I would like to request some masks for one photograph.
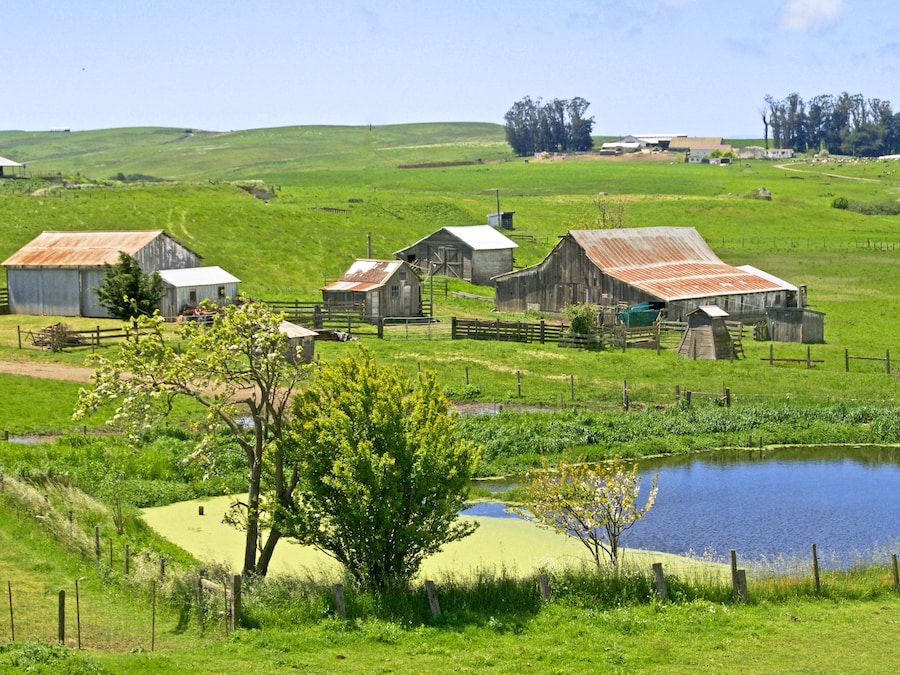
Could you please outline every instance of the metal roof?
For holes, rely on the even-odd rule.
[[[586,256],[606,274],[629,284],[665,301],[702,297],[785,290],[785,282],[778,283],[767,275],[758,274],[726,264],[719,259],[695,229],[690,227],[651,227],[599,230],[573,230],[568,234],[585,252]]]
[[[407,266],[403,261],[395,260],[388,261],[365,259],[357,259],[345,273],[336,281],[322,288],[323,291],[348,291],[365,292],[383,286],[400,267]]]
[[[317,332],[285,320],[280,322],[279,327],[279,332],[290,338],[300,338],[314,336],[318,336]]]
[[[474,250],[497,250],[518,248],[518,245],[491,225],[474,225],[472,226],[446,226],[435,232],[446,231]],[[436,233],[431,233],[406,248],[396,251],[395,255],[401,254],[407,250],[432,237]]]
[[[728,317],[729,315],[726,311],[716,305],[702,305],[687,314],[689,315],[700,312],[712,318],[719,317]]]
[[[233,283],[240,283],[239,279],[217,266],[162,270],[157,271],[163,281],[172,286],[178,288],[197,286],[206,286]]]
[[[11,167],[20,167],[24,165],[4,157],[0,157],[0,166]]]
[[[9,267],[101,267],[104,263],[113,264],[118,263],[119,251],[132,256],[160,236],[170,236],[162,230],[140,231],[78,232],[43,232],[4,261],[1,265]]]

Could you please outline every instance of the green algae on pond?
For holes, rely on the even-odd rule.
[[[539,527],[523,519],[512,518],[473,517],[480,525],[471,537],[446,545],[442,551],[424,561],[420,576],[457,578],[475,574],[480,570],[499,571],[524,576],[545,569],[592,564],[588,551],[578,540]],[[143,510],[145,521],[161,535],[200,559],[223,563],[239,570],[243,552],[244,534],[222,520],[234,498],[226,496],[183,502]],[[340,566],[329,557],[313,548],[282,539],[276,550],[270,570],[273,574],[316,573],[327,579],[337,579],[340,575]],[[626,565],[638,565],[649,569],[653,562],[663,562],[667,570],[675,572],[693,568],[709,569],[707,565],[669,554],[631,550],[626,550],[624,560]],[[204,515],[199,515],[199,506],[203,506]]]

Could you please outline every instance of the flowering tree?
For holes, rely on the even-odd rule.
[[[210,328],[191,321],[177,327],[178,336],[187,343],[186,349],[167,340],[160,316],[140,317],[141,329],[149,331],[138,340],[125,342],[114,357],[96,356],[93,388],[81,390],[74,415],[77,419],[112,401],[118,406],[109,422],[121,422],[135,433],[150,429],[157,420],[168,415],[176,398],[190,398],[207,410],[203,436],[194,456],[214,463],[217,453],[228,452],[213,440],[224,430],[245,455],[248,474],[247,500],[233,505],[230,520],[246,531],[243,574],[264,576],[281,533],[267,518],[267,510],[289,504],[297,479],[294,470],[285,460],[283,440],[291,398],[298,384],[306,378],[307,369],[288,357],[288,341],[278,328],[284,316],[255,301],[226,306],[215,318]]]
[[[638,505],[641,480],[636,464],[629,470],[617,457],[613,462],[592,466],[582,462],[570,463],[562,461],[556,471],[550,470],[545,461],[541,470],[534,473],[526,490],[524,512],[530,513],[540,525],[579,539],[590,552],[595,563],[599,568],[604,552],[614,567],[620,563],[619,545],[620,537],[646,514],[654,503],[658,490],[658,474],[653,477],[650,490],[643,508]]]

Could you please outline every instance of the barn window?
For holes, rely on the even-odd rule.
[[[395,285],[391,285],[391,298],[395,298],[399,297],[399,286]]]
[[[404,282],[407,281],[407,274],[405,269],[403,269],[399,271],[399,280]]]
[[[218,298],[223,299],[225,298],[226,291],[224,286],[219,286],[217,290],[217,292]]]
[[[196,289],[191,289],[189,292],[189,300],[190,304],[195,305],[197,302],[197,293]]]

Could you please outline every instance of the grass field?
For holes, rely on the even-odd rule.
[[[789,163],[743,162],[724,167],[687,165],[665,156],[637,161],[580,157],[541,161],[512,158],[498,125],[426,125],[387,127],[298,127],[228,132],[149,128],[67,133],[0,132],[0,153],[62,181],[0,180],[0,260],[44,230],[164,229],[204,256],[204,264],[220,265],[240,278],[246,293],[267,299],[319,299],[319,287],[364,254],[370,234],[373,256],[382,258],[445,225],[482,224],[497,205],[515,212],[515,233],[535,237],[517,250],[517,266],[540,261],[565,231],[592,225],[599,192],[625,199],[627,226],[672,225],[696,227],[725,262],[756,266],[798,285],[806,285],[813,308],[825,312],[825,345],[812,345],[815,367],[767,365],[768,344],[745,339],[745,361],[697,363],[665,351],[589,352],[536,345],[365,340],[381,358],[401,364],[412,374],[419,366],[437,369],[442,386],[475,403],[518,409],[566,406],[606,411],[621,407],[625,382],[635,414],[609,423],[634,426],[673,403],[674,386],[697,392],[732,391],[734,420],[768,409],[802,415],[808,407],[840,414],[871,409],[873,416],[829,424],[814,419],[801,433],[855,439],[878,428],[890,436],[899,392],[897,374],[886,375],[881,364],[860,362],[844,373],[844,349],[858,355],[900,354],[897,335],[898,216],[867,216],[830,207],[835,196],[863,202],[900,198],[894,163],[841,161]],[[471,586],[447,597],[449,618],[431,622],[417,610],[390,614],[365,605],[347,623],[329,617],[326,589],[299,603],[282,598],[254,608],[256,627],[230,635],[181,626],[177,607],[167,603],[160,621],[160,650],[149,654],[147,589],[138,592],[66,548],[65,536],[48,538],[42,512],[4,501],[0,571],[52,613],[56,590],[83,576],[86,607],[104,607],[96,634],[106,636],[84,654],[62,653],[24,643],[31,619],[39,640],[53,641],[52,619],[24,618],[17,643],[0,650],[0,667],[39,672],[381,672],[827,672],[891,673],[900,656],[894,635],[900,606],[885,570],[866,570],[835,578],[830,593],[812,597],[806,580],[776,581],[756,587],[747,606],[733,604],[727,591],[685,592],[677,602],[587,602],[579,594],[563,595],[546,607],[534,604],[534,589],[503,596],[504,583],[486,584],[506,606],[471,600]],[[1,427],[19,435],[82,431],[68,417],[79,383],[0,373]],[[83,366],[86,350],[57,353],[18,348],[18,328],[35,329],[59,319],[87,329],[97,321],[55,317],[0,316],[0,358],[46,368]],[[4,459],[28,456],[38,495],[89,474],[75,443],[4,452]],[[490,303],[437,295],[436,314],[494,317]],[[163,462],[177,444],[108,450],[118,463]],[[123,539],[144,550],[164,551],[189,569],[190,558],[136,525]],[[85,508],[74,516],[87,538],[96,520],[111,535],[109,518]],[[235,183],[255,179],[278,195],[267,202],[253,197]],[[320,358],[330,359],[353,345],[319,343]],[[117,174],[155,176],[169,182],[120,182]],[[401,164],[472,162],[464,166],[400,169]],[[778,344],[778,355],[803,357],[805,346]],[[690,448],[732,437],[672,439]],[[490,296],[491,290],[453,281],[449,288]],[[771,202],[751,198],[760,186],[772,192]],[[787,431],[767,420],[762,427],[769,436]],[[88,432],[102,428],[100,419],[82,422]],[[517,433],[532,434],[535,428],[524,423]]]

